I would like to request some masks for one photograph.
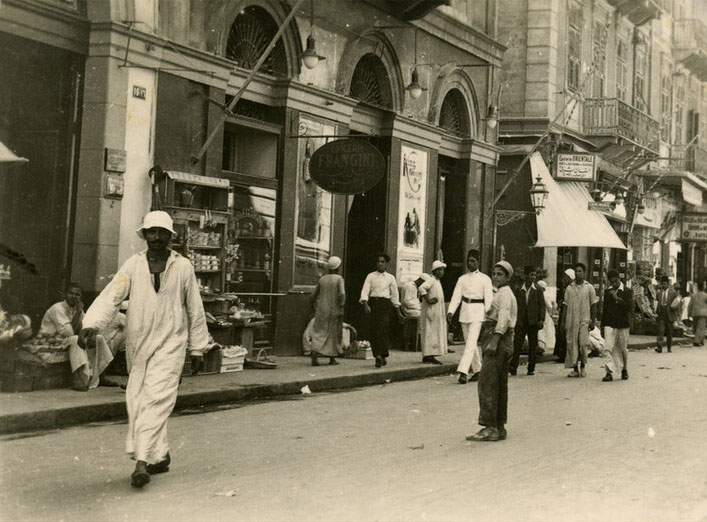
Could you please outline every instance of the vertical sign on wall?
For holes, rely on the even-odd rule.
[[[425,219],[426,215],[426,193],[428,169],[428,156],[427,152],[411,148],[403,145],[401,149],[401,172],[400,185],[397,253],[397,276],[399,282],[419,275],[423,273]]]

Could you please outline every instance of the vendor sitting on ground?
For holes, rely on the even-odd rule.
[[[115,350],[119,350],[123,337],[119,332],[123,329],[119,326],[121,319],[117,317],[115,327],[109,326],[105,332],[108,338],[96,343],[96,347],[85,350],[78,345],[78,334],[81,330],[84,315],[83,308],[81,287],[75,283],[71,283],[67,290],[65,300],[54,304],[47,311],[42,319],[39,335],[61,335],[67,338],[72,372],[72,387],[78,391],[86,391],[99,385],[108,386],[118,386],[118,383],[105,379],[101,374],[113,359],[114,353],[108,343],[109,339]]]

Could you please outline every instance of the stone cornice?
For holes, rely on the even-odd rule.
[[[0,31],[17,36],[81,54],[86,54],[88,48],[89,24],[86,18],[71,10],[60,8],[51,4],[39,3],[30,1],[4,0],[0,4]]]
[[[439,11],[435,10],[424,18],[413,22],[414,25],[456,47],[496,66],[501,67],[503,55],[507,48],[489,36]]]

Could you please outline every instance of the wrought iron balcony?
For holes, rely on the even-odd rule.
[[[689,145],[678,145],[672,144],[670,150],[670,169],[673,170],[687,171],[695,173],[703,178],[707,177],[707,150],[703,148],[698,144]]]
[[[673,35],[673,48],[674,58],[683,64],[702,81],[707,81],[707,26],[701,21],[697,19],[686,19],[684,20],[675,21]]]
[[[607,0],[607,3],[616,8],[622,16],[626,16],[631,23],[638,26],[643,24],[655,18],[659,17],[662,11],[664,2],[663,0]]]
[[[607,136],[625,139],[650,151],[657,153],[659,148],[659,123],[645,113],[615,98],[597,98],[584,100],[584,134],[591,136]]]

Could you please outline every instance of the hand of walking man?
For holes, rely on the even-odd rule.
[[[453,316],[453,314],[449,313],[447,315],[447,322],[450,324],[452,324]]]
[[[202,355],[191,355],[190,360],[192,375],[196,375],[197,374],[204,369],[204,359]]]
[[[369,302],[364,301],[363,303],[364,311],[366,314],[370,314],[371,313],[371,309],[368,303]]]

